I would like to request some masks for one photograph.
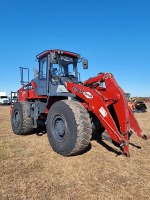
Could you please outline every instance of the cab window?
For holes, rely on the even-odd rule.
[[[39,62],[39,78],[42,79],[46,79],[47,63],[47,57],[43,58],[41,58]]]

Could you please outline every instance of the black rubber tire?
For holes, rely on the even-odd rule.
[[[82,104],[76,101],[70,100],[63,100],[57,102],[53,104],[49,111],[47,119],[47,132],[49,141],[54,151],[64,156],[68,156],[80,154],[89,146],[90,141],[92,134],[92,128],[91,121],[89,115],[87,111],[82,105]],[[63,131],[63,136],[59,136],[60,128],[62,133]],[[59,123],[59,125],[56,124]],[[63,128],[60,127],[62,126]]]
[[[14,133],[18,135],[22,135],[26,134],[31,133],[32,129],[33,131],[32,124],[32,119],[28,117],[27,109],[26,104],[25,102],[16,102],[13,107],[12,112],[11,119],[12,129]]]

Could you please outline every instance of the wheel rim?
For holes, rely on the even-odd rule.
[[[53,134],[54,138],[58,140],[60,142],[64,141],[67,135],[67,124],[65,119],[61,116],[58,116],[54,117],[54,118],[52,122],[52,126]]]
[[[13,124],[15,128],[18,128],[20,124],[20,115],[18,111],[19,110],[15,110],[14,114],[13,115]]]

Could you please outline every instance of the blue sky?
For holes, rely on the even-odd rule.
[[[30,78],[33,79],[33,68],[39,66],[35,60],[35,56],[42,51],[49,49],[63,49],[79,53],[89,61],[89,69],[85,71],[81,70],[81,78],[83,80],[96,75],[100,72],[111,72],[115,77],[117,81],[124,91],[131,93],[132,96],[150,96],[150,0],[78,0],[74,1],[68,0],[59,0],[55,1],[49,0],[1,0],[0,3],[0,91],[5,91],[9,94],[11,90],[15,91],[21,87],[20,82],[20,75],[19,66],[30,68]]]

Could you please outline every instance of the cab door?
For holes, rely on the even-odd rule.
[[[37,90],[38,94],[41,95],[47,95],[47,66],[48,64],[47,57],[43,57],[45,58],[41,58],[39,61],[39,73],[38,78],[39,80],[37,84],[38,85]]]

